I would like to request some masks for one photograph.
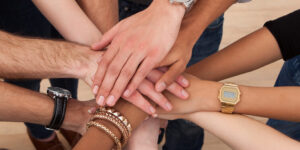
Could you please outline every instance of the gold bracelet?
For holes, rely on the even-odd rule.
[[[119,129],[122,134],[122,139],[121,137],[123,147],[125,144],[126,146],[129,136],[129,134],[127,130],[126,126],[124,126],[120,120],[114,116],[107,113],[100,112],[102,113],[98,113],[93,116],[92,115],[91,121],[96,120],[94,119],[99,119],[106,120],[112,123]]]
[[[121,150],[122,149],[122,145],[120,141],[116,135],[109,129],[105,126],[97,122],[93,121],[89,121],[87,124],[87,128],[89,128],[93,126],[97,128],[102,130],[103,131],[113,139],[117,147],[117,150]]]
[[[114,110],[116,109],[110,108],[101,107],[97,109],[96,113],[102,112],[106,112],[111,114],[113,115],[121,121],[122,121],[122,122],[126,127],[129,133],[129,136],[131,136],[132,129],[131,125],[127,119],[118,112]]]

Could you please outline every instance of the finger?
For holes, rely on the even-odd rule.
[[[140,55],[134,55],[129,58],[125,65],[122,69],[120,74],[117,79],[114,85],[112,91],[111,89],[110,95],[116,98],[117,100],[123,93],[124,97],[129,97],[127,89],[124,93],[124,91],[135,72],[138,67],[139,64],[142,60],[144,58]],[[112,102],[109,104],[110,103],[106,103],[110,106],[114,105],[116,102],[116,100]]]
[[[171,66],[167,72],[165,73],[164,74],[157,83],[156,82],[155,89],[159,92],[161,92],[166,89],[166,87],[174,82],[177,78],[185,69],[185,65],[180,61],[177,62]]]
[[[158,114],[157,118],[161,119],[172,120],[183,118],[181,115],[176,115],[162,114]]]
[[[188,87],[189,86],[189,82],[183,75],[179,75],[176,79],[177,84],[178,83],[183,87]],[[162,67],[158,68],[158,69],[163,72],[167,72],[169,70],[168,67]]]
[[[144,95],[148,97],[157,104],[161,107],[167,111],[171,111],[172,110],[172,106],[171,104],[164,95],[156,91],[155,91],[153,83],[149,82],[151,81],[143,80],[139,87],[138,88],[139,91]]]
[[[175,82],[174,82],[169,86],[167,88],[168,91],[181,99],[186,99],[190,96],[189,95],[185,89],[177,83]],[[147,79],[148,79],[152,82],[156,83],[160,78],[164,74],[160,71],[156,70],[153,70],[148,74]]]
[[[104,34],[99,42],[92,44],[91,49],[94,50],[100,50],[108,46],[114,38],[115,36],[118,32],[119,28],[119,23],[116,25]]]
[[[101,84],[98,94],[99,95],[104,97],[104,100],[107,105],[112,106],[116,103],[117,99],[119,99],[120,95],[119,97],[115,97],[114,95],[110,95],[110,93],[120,73],[122,68],[130,56],[132,54],[129,52],[122,53],[121,50],[114,58],[112,62],[110,64],[104,76],[104,78]],[[122,90],[121,92],[123,92]],[[121,94],[120,92],[119,94]]]
[[[111,61],[118,51],[118,48],[114,48],[114,47],[112,44],[108,51],[104,54],[103,58],[99,64],[97,71],[94,76],[93,91],[93,92],[96,96],[97,92],[98,94],[99,88],[104,78],[107,68]],[[96,100],[99,105],[103,106],[104,104],[104,97],[99,97],[101,96],[97,95],[97,99]]]
[[[88,109],[88,113],[90,114],[94,114],[96,112],[97,108],[96,107],[92,107]]]
[[[104,76],[108,66],[112,60],[119,50],[116,45],[112,44],[106,52],[102,58],[102,59],[99,63],[97,70],[94,76],[93,87],[93,93],[96,94],[98,93],[99,87],[100,86],[102,81],[103,81]]]
[[[136,90],[137,88],[140,84],[145,78],[151,70],[152,70],[156,63],[155,62],[151,57],[147,57],[140,66],[132,79],[132,81],[130,82],[126,91],[129,94],[127,95],[131,95],[131,92]]]
[[[148,114],[152,115],[156,113],[156,111],[154,107],[138,92],[136,91],[134,91],[130,97],[126,98],[123,98],[126,100],[139,108],[143,111],[147,113]]]

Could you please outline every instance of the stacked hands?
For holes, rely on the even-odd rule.
[[[189,80],[195,78],[187,75],[182,75],[192,55],[192,48],[182,42],[183,40],[178,36],[185,10],[181,5],[169,5],[166,7],[175,7],[171,9],[166,9],[164,5],[158,3],[165,3],[168,1],[154,1],[147,9],[128,18],[120,22],[102,36],[101,40],[91,46],[92,51],[89,60],[93,60],[91,65],[87,68],[83,78],[92,88],[92,90],[96,97],[96,103],[101,106],[108,106],[113,107],[121,97],[139,108],[148,114],[157,117],[165,119],[174,119],[184,117],[179,114],[186,114],[185,110],[191,103],[195,103],[195,101],[184,102],[189,99],[189,95],[186,89],[190,86]],[[155,149],[159,132],[160,124],[160,119],[148,119],[137,129],[134,132],[127,146],[128,149],[134,149],[142,145],[149,149]],[[147,137],[152,139],[145,143],[139,140]],[[186,105],[180,109],[177,105],[182,103]],[[148,99],[152,100],[156,104],[154,107]],[[190,112],[197,111],[190,109]],[[94,109],[89,113],[94,113]],[[100,50],[106,50],[104,53]],[[162,13],[166,15],[159,15]]]
[[[114,106],[120,97],[125,99],[149,114],[155,115],[156,110],[142,95],[147,97],[164,109],[168,111],[172,111],[172,105],[168,100],[161,92],[167,90],[181,99],[187,99],[189,95],[184,89],[189,86],[188,80],[180,75],[184,70],[191,56],[191,51],[187,52],[183,56],[180,52],[184,51],[176,47],[172,47],[176,41],[180,27],[181,21],[185,11],[182,6],[170,5],[175,9],[164,9],[157,6],[162,6],[155,3],[165,3],[165,1],[155,1],[146,10],[139,13],[122,21],[116,25],[109,31],[103,35],[101,41],[92,45],[92,50],[104,50],[107,46],[107,50],[102,57],[98,59],[98,68],[93,78],[92,90],[96,97],[97,104],[101,106]],[[167,14],[157,18],[156,16],[161,13]]]

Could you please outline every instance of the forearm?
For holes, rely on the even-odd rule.
[[[241,101],[237,105],[235,111],[237,113],[245,114],[254,115],[283,120],[296,121],[300,121],[300,117],[299,108],[300,104],[299,99],[300,94],[299,93],[300,87],[273,87],[269,88],[263,87],[256,87],[240,86],[241,91],[242,93],[241,97]]]
[[[30,38],[26,38],[17,36],[4,32],[0,31],[0,67],[0,77],[3,78],[63,78],[67,77],[72,78],[83,78],[92,61],[96,61],[98,53],[92,51],[87,47],[66,42],[60,41],[47,40]]]
[[[300,148],[300,146],[298,142],[267,126],[259,122],[244,116],[238,115],[229,115],[223,114],[216,112],[202,112],[189,115],[188,118],[189,119],[206,130],[210,132],[218,137],[223,141],[229,145],[232,149],[250,150],[281,149],[286,149],[295,150]]]
[[[25,122],[47,125],[50,121],[52,116],[53,110],[54,109],[48,109],[54,107],[53,99],[52,101],[48,96],[35,92],[15,86],[9,84],[4,82],[0,82],[0,90],[2,94],[0,101],[0,107],[0,120],[2,121]]]
[[[226,11],[230,6],[236,2],[236,0],[222,0],[224,1],[216,0],[198,0],[194,6],[193,6],[191,11],[184,17],[178,37],[178,42],[185,45],[191,49],[192,49],[194,45],[199,38],[210,23],[211,23],[218,17]]]
[[[47,95],[36,92],[23,88],[3,82],[0,82],[0,92],[3,93],[0,100],[0,121],[19,122],[27,122],[37,124],[45,125],[49,125],[50,122],[53,116],[54,104],[54,100]],[[89,118],[88,110],[94,107],[95,103],[93,101],[85,102],[80,102],[74,99],[70,99],[67,104],[66,111],[63,122],[61,128],[66,128],[64,129],[70,130],[81,133],[81,134],[85,132],[85,128],[83,128],[83,124],[86,124]]]
[[[102,36],[101,32],[98,29],[94,24],[82,10],[74,0],[53,0],[49,1],[39,0],[33,0],[33,2],[39,9],[43,14],[52,24],[66,40],[72,41],[78,43],[84,44],[86,45],[90,45],[100,40]]]
[[[89,18],[97,27],[102,33],[104,33],[114,26],[117,22],[118,22],[119,18],[118,0],[77,0],[78,3],[83,10]]]
[[[108,136],[103,132],[96,128],[92,127],[91,127],[84,136],[79,142],[74,149],[76,150],[87,149],[94,150],[99,149],[99,147],[104,150],[111,150],[114,144],[114,143],[109,136]],[[124,116],[128,119],[133,129],[134,129],[146,118],[146,114],[141,110],[126,101],[120,99],[114,108],[117,110]],[[100,122],[104,125],[108,127],[120,138],[121,134],[116,127],[114,129],[114,125],[108,122],[104,121]]]
[[[256,87],[244,86],[240,85],[239,87],[241,94],[240,98],[240,102],[236,104],[234,113],[252,115],[278,119],[283,120],[295,121],[299,121],[300,116],[299,109],[300,103],[299,99],[300,95],[299,91],[300,87]],[[191,84],[186,90],[189,92],[190,96],[187,100],[184,101],[179,99],[171,94],[166,92],[165,95],[171,102],[173,105],[173,109],[169,112],[164,111],[160,108],[158,108],[158,113],[164,114],[173,113],[188,113],[208,111],[212,111],[217,112],[221,111],[221,104],[218,98],[219,92],[223,84],[219,82],[207,81],[201,80],[189,75],[184,76],[189,80]]]
[[[186,71],[202,79],[209,80],[213,80],[217,81],[254,70],[282,58],[280,50],[278,45],[275,39],[268,29],[263,28],[247,36],[232,44],[226,48],[196,64],[188,68]]]

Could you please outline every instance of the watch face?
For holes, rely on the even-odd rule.
[[[71,95],[70,91],[67,90],[62,88],[56,87],[49,87],[47,91],[48,95],[51,96],[55,96],[62,97],[71,98]]]
[[[234,92],[228,91],[224,91],[223,96],[225,97],[223,98],[232,99],[236,98],[236,93]]]
[[[239,100],[240,91],[236,88],[230,87],[225,87],[227,86],[223,87],[222,88],[220,92],[220,100],[223,102],[235,105],[236,104],[240,101]]]

